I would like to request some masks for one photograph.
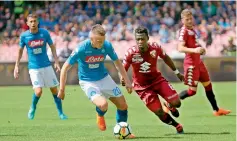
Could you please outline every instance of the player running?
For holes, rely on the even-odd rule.
[[[205,53],[205,48],[201,47],[199,43],[198,42],[198,37],[193,28],[193,16],[191,11],[187,9],[186,9],[182,11],[181,15],[181,19],[184,26],[182,27],[180,31],[179,40],[178,51],[182,52],[187,54],[186,55],[184,61],[184,70],[185,84],[189,86],[189,90],[185,90],[180,93],[180,98],[183,99],[195,95],[197,90],[198,82],[201,82],[203,86],[205,89],[206,95],[214,111],[214,115],[216,116],[220,116],[229,114],[231,112],[230,110],[226,110],[218,107],[217,104],[214,93],[213,92],[212,85],[209,76],[208,72],[203,62],[200,58],[200,55],[204,55]]]
[[[18,56],[15,65],[14,74],[14,78],[17,79],[19,78],[19,71],[20,73],[19,66],[20,60],[22,56],[24,48],[26,45],[28,56],[28,65],[30,77],[33,86],[34,92],[32,99],[32,103],[30,109],[28,113],[28,117],[30,120],[34,119],[37,104],[42,94],[42,87],[49,87],[53,95],[54,100],[58,111],[59,116],[61,120],[67,119],[67,116],[63,113],[61,100],[57,96],[58,92],[57,87],[59,83],[50,62],[46,52],[47,48],[46,47],[47,43],[50,47],[55,61],[55,67],[56,71],[60,71],[60,67],[57,55],[56,54],[56,50],[51,38],[47,30],[40,28],[38,28],[38,23],[37,16],[33,14],[29,14],[27,18],[27,25],[29,26],[29,30],[26,31],[21,34],[20,39],[20,44],[19,42],[20,47],[18,52]]]
[[[93,104],[95,104],[97,113],[97,124],[100,130],[102,131],[106,130],[106,125],[104,116],[107,111],[108,107],[108,102],[105,100],[108,99],[116,105],[117,109],[116,115],[116,119],[117,123],[120,122],[127,122],[128,117],[128,113],[126,101],[120,89],[109,75],[107,70],[104,65],[104,61],[107,55],[113,60],[115,65],[120,73],[125,78],[126,86],[128,93],[132,93],[132,85],[122,64],[118,58],[113,48],[111,43],[105,39],[105,33],[106,35],[104,28],[98,24],[93,26],[90,32],[90,38],[80,43],[68,59],[64,64],[61,71],[60,80],[60,91],[58,97],[64,100],[65,92],[65,85],[67,77],[67,73],[70,68],[78,61],[78,70],[79,82],[82,89]],[[128,137],[133,139],[135,136],[133,134]]]
[[[179,73],[170,57],[164,52],[160,45],[156,43],[148,43],[149,38],[148,31],[145,27],[141,26],[135,29],[135,37],[137,45],[129,49],[128,50],[123,61],[126,72],[132,64],[133,80],[133,87],[136,92],[140,98],[146,105],[148,109],[158,116],[161,121],[167,124],[175,127],[178,133],[183,133],[183,129],[182,125],[178,123],[167,113],[163,111],[161,103],[159,99],[158,94],[166,100],[167,102],[165,105],[169,108],[174,117],[178,117],[179,113],[177,109],[181,106],[181,102],[177,93],[171,85],[162,75],[157,69],[157,61],[158,57],[162,58],[166,64],[170,67],[181,81],[183,80],[183,75]],[[122,85],[126,84],[123,78],[121,78]]]

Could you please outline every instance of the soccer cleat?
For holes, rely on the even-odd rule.
[[[136,138],[134,134],[130,134],[127,138],[129,139],[133,139]]]
[[[218,111],[214,111],[214,113],[212,113],[216,116],[220,116],[227,115],[232,112],[230,110],[226,110],[221,108],[220,107]]]
[[[101,131],[105,131],[106,129],[106,125],[105,121],[104,116],[99,116],[97,113],[97,123],[98,127]]]
[[[69,118],[64,114],[60,114],[59,116],[61,120],[65,120]]]
[[[33,120],[35,115],[35,110],[37,109],[31,108],[30,109],[28,113],[28,119]]]
[[[172,107],[171,108],[168,102],[165,102],[164,105],[164,111],[167,113],[170,111],[173,116],[175,117],[179,117],[179,112],[176,108]]]
[[[183,134],[184,132],[183,128],[181,124],[178,124],[176,127],[177,133],[179,134]]]

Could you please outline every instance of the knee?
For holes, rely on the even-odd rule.
[[[35,91],[35,95],[39,97],[42,95],[42,88],[36,88]]]
[[[108,107],[108,102],[106,101],[104,101],[97,105],[97,107],[102,111],[107,111]]]
[[[170,102],[170,105],[173,107],[177,108],[181,107],[181,102],[179,98],[178,100],[177,100]]]
[[[128,107],[127,103],[122,103],[124,104],[120,104],[117,108],[120,110],[127,110],[128,108]]]
[[[162,108],[157,109],[154,113],[159,117],[162,118],[164,115],[165,114]]]
[[[51,88],[50,89],[51,93],[53,94],[57,94],[58,92],[57,87],[53,87]]]

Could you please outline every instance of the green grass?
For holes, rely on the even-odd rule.
[[[67,86],[67,94],[63,104],[65,113],[68,115],[69,119],[65,121],[62,121],[58,118],[54,102],[49,90],[44,89],[43,95],[39,102],[36,114],[35,119],[31,121],[27,119],[27,113],[31,103],[32,89],[29,85],[21,87],[0,87],[0,141],[105,141],[115,140],[112,133],[115,122],[115,106],[109,103],[109,109],[106,115],[107,129],[105,132],[99,132],[95,123],[95,107],[90,102],[81,90],[79,86]],[[138,138],[132,140],[149,141],[230,141],[234,141],[236,137],[236,86],[234,82],[227,82],[223,83],[214,83],[213,86],[215,90],[217,99],[220,106],[232,110],[231,115],[222,117],[213,117],[211,107],[206,99],[204,91],[200,84],[198,93],[194,97],[184,100],[180,110],[181,116],[176,120],[182,123],[186,134],[181,135],[177,135],[174,128],[164,124],[153,114],[149,111],[146,108],[134,92],[132,95],[125,94],[129,107],[129,123],[132,125],[133,132]],[[183,84],[173,84],[174,87],[178,92],[186,88]],[[126,91],[122,88],[124,93]]]

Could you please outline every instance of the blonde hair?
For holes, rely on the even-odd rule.
[[[92,27],[92,28],[90,32],[91,35],[91,33],[96,34],[101,36],[105,36],[106,32],[104,28],[101,26],[103,25],[97,24],[93,26]]]
[[[191,10],[187,9],[184,9],[181,13],[181,18],[183,18],[187,16],[192,15],[192,14]]]
[[[36,18],[37,19],[38,18],[36,14],[30,14],[27,16],[27,20],[30,18]]]

